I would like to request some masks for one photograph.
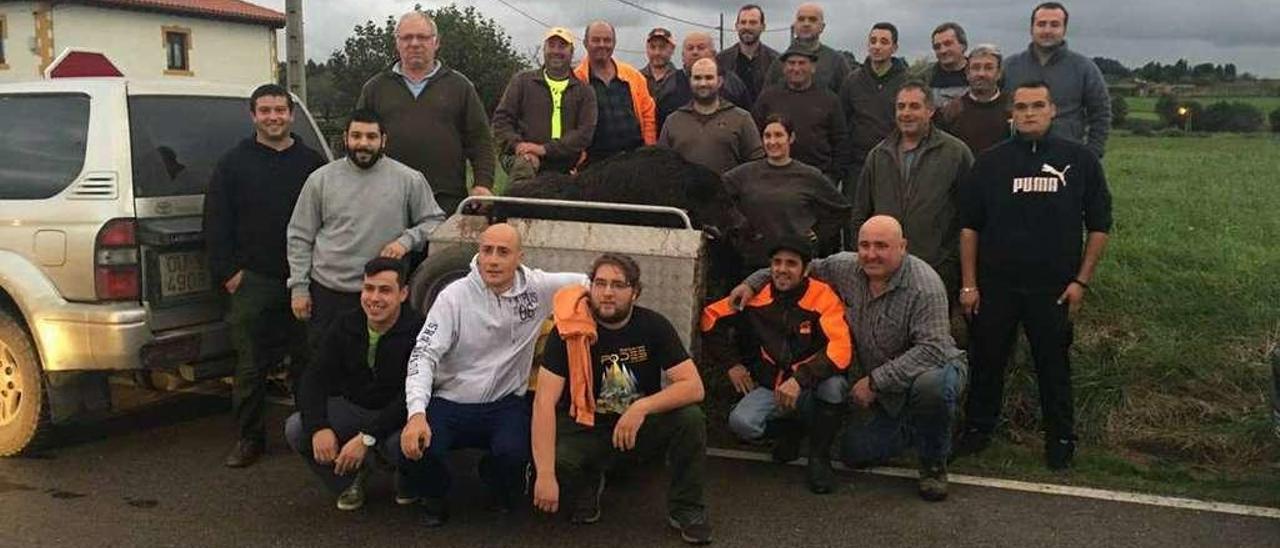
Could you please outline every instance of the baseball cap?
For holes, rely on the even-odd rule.
[[[801,257],[802,263],[808,264],[813,257],[814,252],[813,243],[806,237],[796,234],[787,234],[778,238],[769,249],[769,256],[771,257],[779,251],[785,250],[793,252]]]
[[[648,34],[646,41],[647,42],[656,38],[662,39],[673,45],[676,45],[673,35],[668,29],[662,28],[653,28]]]
[[[795,44],[794,44],[778,57],[780,60],[785,62],[789,57],[797,55],[803,56],[808,58],[812,61],[816,62],[818,57],[815,52]]]
[[[553,37],[557,37],[562,39],[572,46],[576,43],[572,33],[567,28],[561,27],[552,27],[544,34],[544,42]]]

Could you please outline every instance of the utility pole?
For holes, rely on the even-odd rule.
[[[303,17],[303,0],[286,0],[286,65],[288,89],[305,104],[307,97],[306,74],[306,60],[304,44]]]
[[[719,15],[719,45],[718,50],[724,50],[726,46],[725,45],[725,37],[724,14],[722,11]]]

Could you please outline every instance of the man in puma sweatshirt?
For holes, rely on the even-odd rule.
[[[490,452],[480,463],[481,477],[490,489],[495,508],[510,509],[523,485],[523,474],[530,457],[530,414],[525,395],[536,341],[543,321],[550,313],[553,294],[565,285],[588,283],[585,273],[550,273],[524,266],[519,234],[512,226],[502,223],[488,227],[479,237],[479,249],[467,277],[449,284],[434,301],[409,359],[406,378],[407,423],[401,434],[403,455],[416,464],[406,467],[417,492],[424,495],[425,525],[438,528],[449,519],[445,499],[451,478],[445,462],[450,449],[477,448]]]

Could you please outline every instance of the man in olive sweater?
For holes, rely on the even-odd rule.
[[[792,157],[820,170],[834,183],[840,182],[845,174],[841,168],[844,163],[837,155],[845,146],[847,135],[846,116],[835,93],[817,83],[815,76],[817,57],[803,48],[791,47],[779,59],[785,65],[786,80],[783,85],[766,87],[751,111],[758,127],[763,127],[768,116],[778,114],[792,121],[795,129],[795,141],[792,147]]]
[[[436,56],[440,41],[434,21],[425,13],[413,11],[402,16],[396,28],[396,44],[399,61],[366,82],[357,101],[357,109],[372,109],[385,121],[388,136],[387,155],[423,173],[432,186],[436,201],[450,215],[468,194],[491,195],[496,162],[491,131],[485,108],[474,86],[466,76],[443,65]],[[469,160],[474,174],[473,187],[468,191],[466,173]]]

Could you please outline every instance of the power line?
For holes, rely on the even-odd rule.
[[[721,27],[717,25],[708,25],[674,16],[654,10],[629,0],[614,0],[614,1],[663,18],[693,26],[699,27],[712,30],[720,30]]]
[[[533,16],[516,6],[504,0],[495,0],[519,14],[534,22],[539,24],[544,27],[549,28],[553,26]]]

